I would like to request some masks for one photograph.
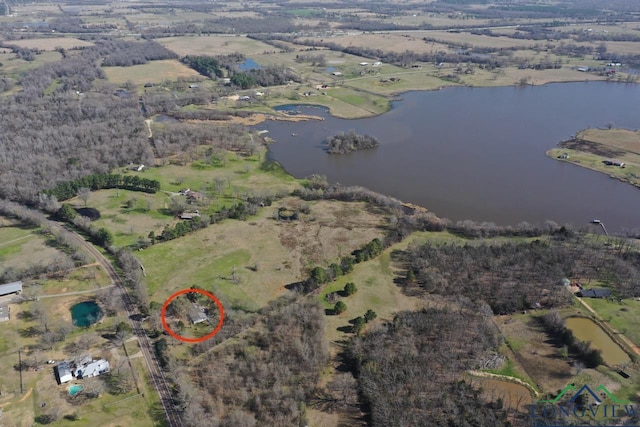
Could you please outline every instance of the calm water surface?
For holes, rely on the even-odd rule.
[[[601,219],[610,231],[640,228],[640,189],[621,183],[602,174],[547,158],[544,152],[586,127],[605,127],[610,121],[617,127],[640,129],[640,85],[588,82],[529,87],[469,88],[449,88],[433,92],[411,92],[403,94],[400,101],[394,102],[391,111],[374,118],[350,120],[329,117],[324,109],[317,107],[298,107],[303,113],[325,116],[325,121],[291,122],[271,121],[256,127],[267,130],[276,141],[270,148],[270,158],[277,160],[295,177],[304,177],[314,173],[327,175],[330,182],[346,185],[362,185],[375,191],[426,207],[440,216],[455,220],[469,219],[511,226],[523,221],[539,224],[547,220],[584,226],[593,218]],[[375,136],[382,143],[377,149],[340,156],[327,155],[322,148],[322,141],[335,133],[350,130]]]
[[[590,342],[592,347],[602,351],[602,356],[605,362],[611,365],[622,365],[630,362],[629,356],[594,322],[591,319],[579,317],[566,318],[566,325],[573,333],[578,340]]]

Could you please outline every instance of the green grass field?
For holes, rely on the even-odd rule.
[[[25,269],[30,266],[42,263],[51,263],[55,257],[62,254],[58,250],[48,244],[48,240],[40,234],[38,229],[33,228],[13,227],[0,227],[0,274],[10,267],[17,270]]]
[[[142,85],[149,82],[154,83],[160,83],[166,80],[175,80],[178,78],[198,78],[200,75],[194,70],[184,65],[177,60],[160,60],[149,62],[145,64],[128,67],[102,67],[109,81],[118,84],[122,84],[131,81],[137,85]]]
[[[591,298],[588,303],[599,315],[603,319],[610,324],[617,330],[625,335],[636,345],[640,345],[640,329],[637,328],[640,323],[640,301],[629,299],[624,300],[620,303],[611,301],[604,299],[597,299]]]

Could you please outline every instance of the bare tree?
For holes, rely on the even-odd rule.
[[[77,192],[77,196],[84,202],[84,206],[86,207],[91,193],[90,189],[86,187],[80,187]]]

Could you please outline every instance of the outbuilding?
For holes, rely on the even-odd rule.
[[[12,294],[17,294],[21,293],[23,288],[22,286],[22,282],[21,281],[17,281],[15,282],[8,283],[6,284],[0,285],[0,296],[2,296]]]

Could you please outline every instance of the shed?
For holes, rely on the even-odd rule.
[[[6,284],[0,285],[0,296],[12,294],[13,293],[18,294],[22,292],[22,283],[21,281],[17,281],[15,282],[8,283]]]
[[[589,298],[607,298],[611,296],[611,292],[609,289],[599,288],[595,288],[591,289],[584,289],[580,291],[579,291],[577,295],[582,297]]]
[[[0,305],[0,322],[7,321],[10,319],[9,306],[7,305]]]

